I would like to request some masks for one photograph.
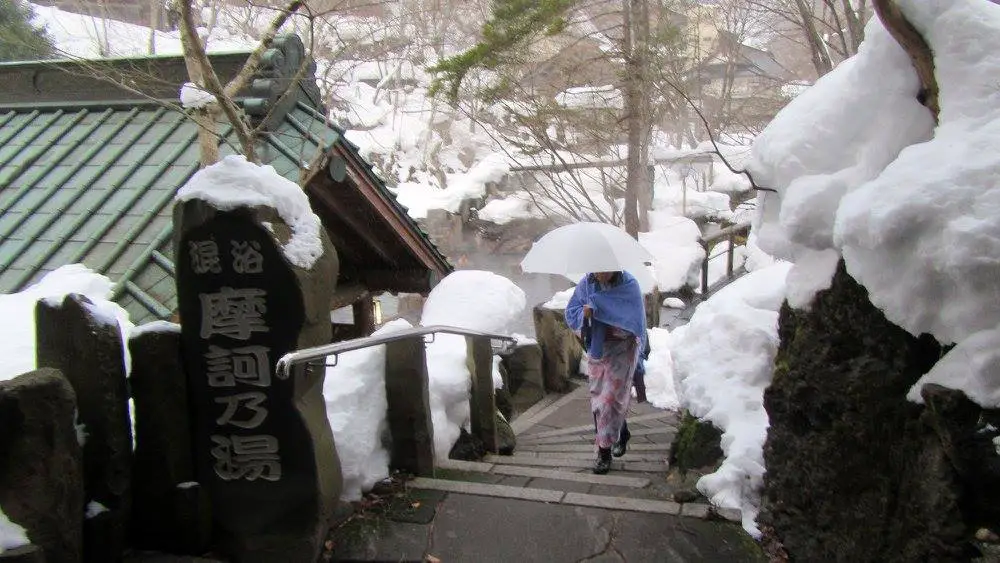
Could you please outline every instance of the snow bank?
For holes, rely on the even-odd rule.
[[[292,264],[308,270],[323,253],[320,235],[321,225],[320,219],[313,212],[304,191],[296,184],[279,175],[271,166],[261,166],[248,162],[243,155],[232,155],[224,158],[219,162],[198,171],[177,193],[177,201],[201,199],[223,210],[231,210],[241,207],[267,206],[275,209],[292,230],[291,238],[283,245],[283,254]]]
[[[8,518],[0,507],[0,554],[2,554],[7,550],[17,548],[31,543],[27,537],[25,529],[12,521]]]
[[[421,321],[422,326],[447,325],[493,333],[509,334],[526,306],[526,297],[521,289],[504,277],[485,271],[466,270],[454,272],[442,280],[429,295],[424,305]],[[471,381],[467,360],[467,351],[464,336],[441,334],[427,348],[430,398],[434,436],[435,457],[445,460],[460,433],[460,428],[466,425],[470,416],[468,403]]]
[[[323,391],[328,419],[334,436],[344,481],[341,498],[346,501],[359,500],[363,492],[369,490],[379,481],[388,477],[389,454],[383,445],[383,435],[387,430],[387,400],[385,388],[385,345],[348,352],[338,356],[337,366],[327,367]],[[386,334],[412,327],[406,320],[397,320],[385,324],[373,334],[377,335]]]
[[[763,250],[796,261],[789,296],[798,307],[808,303],[814,290],[825,285],[819,278],[832,274],[835,252],[842,255],[850,274],[867,288],[871,300],[891,321],[915,335],[928,332],[942,342],[960,344],[924,379],[956,387],[992,405],[993,394],[982,371],[992,362],[983,345],[1000,325],[1000,224],[995,219],[1000,208],[1000,155],[993,149],[1000,138],[1000,94],[994,85],[1000,70],[1000,6],[983,1],[921,2],[906,0],[899,6],[932,47],[940,97],[939,124],[935,127],[929,112],[916,101],[919,83],[908,57],[874,17],[867,27],[866,40],[858,53],[793,101],[756,140],[750,166],[759,182],[780,192],[762,194],[759,244]],[[959,366],[963,358],[968,364],[965,374]],[[919,385],[909,395],[918,399]]]
[[[675,383],[681,406],[700,419],[708,421],[723,431],[721,443],[725,458],[717,471],[699,480],[698,487],[716,506],[741,509],[744,529],[755,536],[760,536],[755,521],[760,505],[759,491],[765,471],[762,450],[768,424],[767,414],[763,407],[763,390],[769,385],[773,371],[773,359],[779,343],[777,332],[778,311],[785,297],[785,280],[790,268],[788,263],[780,263],[748,274],[721,290],[698,308],[689,323],[670,334]]]
[[[61,267],[49,273],[37,283],[18,293],[0,295],[0,317],[5,321],[0,328],[0,356],[5,360],[0,365],[0,380],[7,380],[26,372],[34,370],[36,366],[35,318],[34,314],[36,302],[41,299],[60,301],[68,294],[82,294],[95,304],[89,309],[99,318],[118,325],[125,337],[133,327],[126,311],[108,299],[112,294],[113,283],[107,278],[90,270],[79,263]],[[130,367],[126,348],[123,353],[127,368]]]
[[[517,219],[527,219],[537,216],[537,215],[526,196],[515,195],[500,199],[494,199],[487,202],[486,205],[477,211],[477,216],[481,219],[492,222],[499,225],[503,225]]]

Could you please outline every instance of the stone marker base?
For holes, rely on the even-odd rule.
[[[39,546],[33,545],[27,545],[20,547],[7,550],[0,554],[0,563],[45,563],[44,551]]]

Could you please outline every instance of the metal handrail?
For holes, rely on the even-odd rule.
[[[333,363],[327,366],[336,366],[338,354],[361,349],[386,344],[392,342],[415,337],[433,336],[440,333],[477,337],[487,337],[494,341],[499,341],[510,345],[517,341],[511,336],[501,335],[444,325],[434,325],[425,327],[414,327],[376,336],[371,336],[293,351],[282,356],[278,361],[276,367],[276,374],[279,379],[288,379],[293,365],[325,359],[333,355]]]

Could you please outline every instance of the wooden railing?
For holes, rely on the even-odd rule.
[[[467,349],[467,363],[471,376],[470,411],[471,434],[482,440],[486,448],[495,453],[498,449],[495,397],[492,374],[492,355],[515,343],[512,337],[449,326],[437,326],[415,327],[385,334],[360,338],[294,351],[283,356],[277,363],[275,375],[284,380],[301,370],[324,369],[328,366],[335,366],[340,354],[381,345],[386,345],[385,382],[387,398],[387,414],[391,438],[390,467],[422,476],[432,476],[434,469],[433,431],[429,398],[429,383],[426,360],[425,347],[438,334],[464,335]]]
[[[701,238],[699,242],[705,250],[705,257],[702,264],[701,277],[701,296],[707,296],[710,290],[708,277],[710,260],[726,253],[727,259],[726,282],[734,278],[734,261],[735,239],[740,236],[747,237],[752,226],[748,223],[741,223],[724,228],[709,236]],[[726,239],[729,243],[724,250],[711,255],[710,251],[713,244]]]

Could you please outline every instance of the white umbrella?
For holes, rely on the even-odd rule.
[[[583,273],[624,270],[635,276],[643,291],[647,292],[655,286],[655,280],[645,264],[654,260],[649,252],[623,230],[610,224],[593,222],[580,222],[557,228],[542,236],[532,247],[520,264],[524,272],[559,274],[569,277],[575,276],[574,281],[579,281]]]

